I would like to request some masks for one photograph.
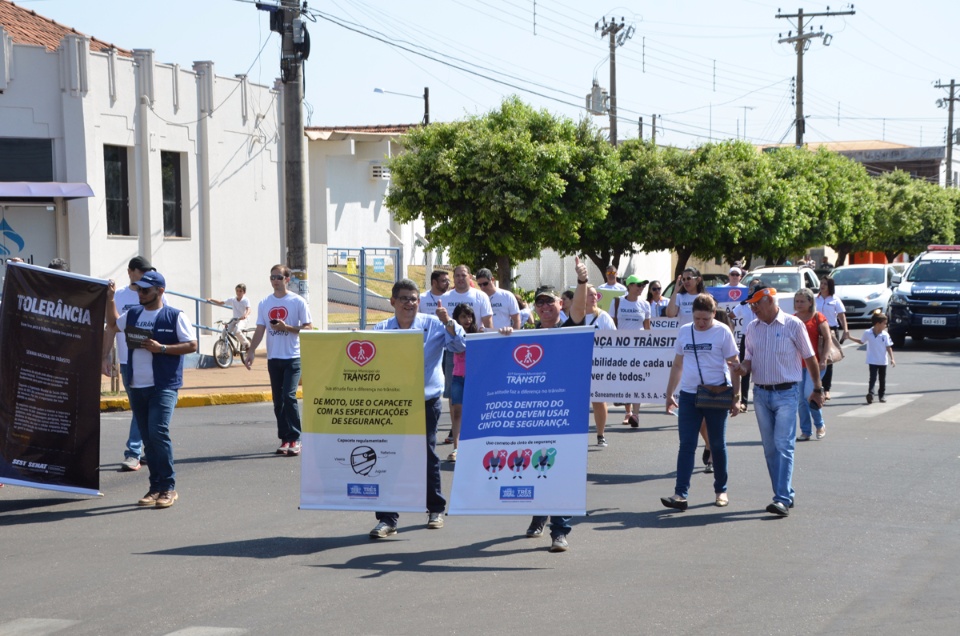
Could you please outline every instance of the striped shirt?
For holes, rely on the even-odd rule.
[[[802,366],[797,364],[798,358],[803,360],[815,355],[803,321],[780,310],[772,322],[768,324],[758,319],[753,321],[747,326],[745,334],[745,360],[751,360],[752,383],[760,385],[769,385],[802,381]]]

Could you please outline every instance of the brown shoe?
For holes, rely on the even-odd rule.
[[[155,506],[160,495],[160,492],[149,492],[137,502],[137,505],[142,506]]]
[[[158,508],[166,508],[172,506],[174,502],[178,499],[178,493],[174,490],[169,491],[164,491],[159,494],[155,506]]]

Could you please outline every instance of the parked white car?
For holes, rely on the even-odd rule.
[[[843,301],[847,321],[851,323],[869,322],[874,311],[885,311],[891,292],[893,274],[901,273],[905,267],[901,264],[863,264],[842,266],[835,269],[828,275],[834,280],[836,287],[836,297]]]

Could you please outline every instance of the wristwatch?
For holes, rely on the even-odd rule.
[[[161,345],[160,352],[158,353],[163,354],[165,354],[167,349],[167,346],[165,345]]]
[[[455,327],[456,323],[457,324],[455,320],[454,319],[450,319],[446,322],[446,326],[449,327]]]
[[[824,392],[824,388],[823,387],[813,388],[813,392],[818,393],[822,393]]]

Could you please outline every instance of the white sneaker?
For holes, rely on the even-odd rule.
[[[383,538],[397,534],[397,528],[384,521],[380,521],[369,533],[370,538]]]
[[[443,528],[444,524],[443,515],[442,513],[429,513],[428,521],[427,526],[428,529],[438,529]]]

